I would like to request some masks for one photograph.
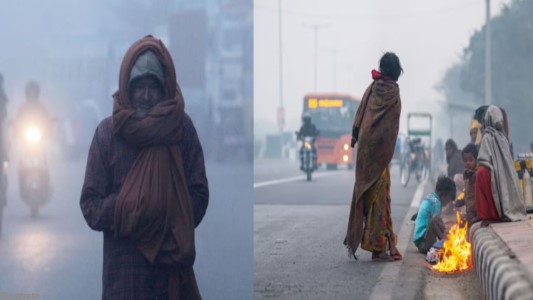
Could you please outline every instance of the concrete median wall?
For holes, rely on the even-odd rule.
[[[516,256],[513,252],[491,227],[480,228],[480,223],[475,223],[470,230],[469,237],[472,242],[473,259],[474,267],[483,288],[486,299],[533,299],[533,277],[530,272]]]

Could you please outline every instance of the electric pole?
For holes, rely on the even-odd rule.
[[[489,106],[492,102],[492,94],[491,71],[491,42],[490,9],[490,0],[486,0],[486,17],[485,40],[485,97],[485,104]]]
[[[334,49],[332,50],[333,56],[333,69],[334,87],[334,91],[337,92],[337,54],[339,50],[340,49]]]
[[[323,29],[329,27],[329,24],[320,24],[316,23],[314,24],[310,24],[308,25],[304,24],[304,26],[314,31],[314,91],[317,92],[317,77],[318,75],[317,70],[318,56],[317,52],[318,44],[318,30]]]
[[[283,67],[282,44],[282,15],[281,0],[278,0],[279,16],[278,20],[279,22],[278,26],[279,34],[279,78],[279,105],[277,113],[278,123],[279,128],[281,133],[283,132],[284,124],[284,118],[283,95]]]

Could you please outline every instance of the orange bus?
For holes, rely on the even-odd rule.
[[[312,123],[316,126],[320,133],[316,140],[317,156],[317,164],[325,164],[327,169],[336,169],[338,165],[347,165],[349,169],[354,167],[353,149],[350,146],[353,121],[356,112],[360,104],[360,100],[352,96],[346,94],[328,93],[311,93],[304,96],[302,115],[306,113],[310,115]]]

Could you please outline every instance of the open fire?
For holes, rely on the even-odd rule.
[[[434,271],[446,273],[454,273],[466,271],[472,267],[471,252],[471,245],[467,240],[468,224],[464,221],[461,220],[459,212],[456,212],[456,224],[453,225],[448,233],[442,249],[439,252],[440,260],[439,258],[439,263],[431,267]]]

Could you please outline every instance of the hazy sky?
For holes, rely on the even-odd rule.
[[[360,1],[348,0],[281,0],[283,12],[283,96],[287,119],[286,129],[290,131],[300,125],[303,94],[314,91],[314,33],[308,26],[315,23],[328,25],[318,31],[318,92],[341,92],[360,97],[371,81],[370,70],[377,67],[380,56],[386,51],[393,51],[398,54],[405,72],[399,81],[402,104],[401,129],[405,124],[404,118],[408,111],[423,110],[434,112],[442,107],[436,103],[444,99],[435,89],[447,68],[458,61],[472,34],[485,24],[485,0],[451,0],[445,1],[401,0]],[[262,134],[267,131],[276,131],[276,108],[279,104],[279,69],[278,0],[254,0],[254,124],[256,133]],[[499,13],[504,4],[508,4],[511,0],[492,0],[491,11],[493,16]]]

